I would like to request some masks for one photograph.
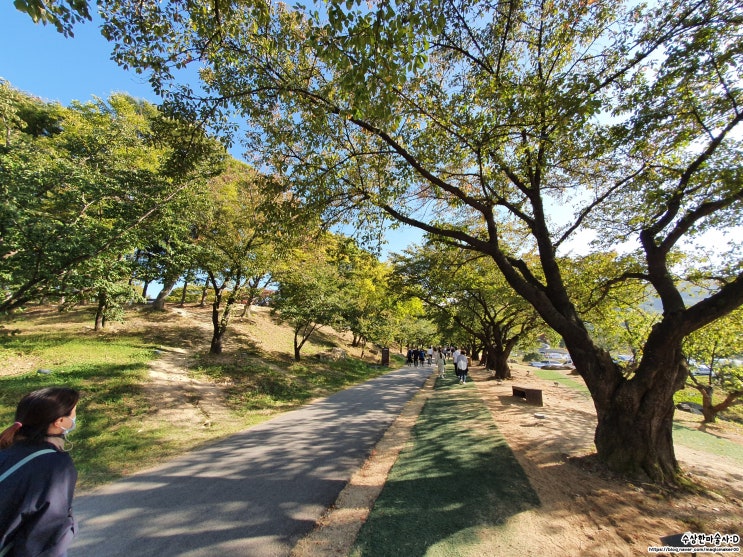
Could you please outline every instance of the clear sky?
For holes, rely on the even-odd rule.
[[[0,76],[8,81],[16,88],[49,101],[57,101],[68,106],[72,100],[89,101],[95,96],[106,99],[112,92],[123,92],[157,103],[156,98],[145,79],[133,72],[123,70],[110,60],[111,46],[102,36],[94,23],[88,22],[74,27],[75,38],[66,38],[49,25],[34,24],[30,17],[16,10],[10,1],[0,2]]]

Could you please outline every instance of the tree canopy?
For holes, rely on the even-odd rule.
[[[487,368],[493,370],[497,377],[503,379],[511,377],[508,359],[516,345],[543,324],[532,307],[509,286],[495,267],[493,260],[482,255],[468,254],[430,239],[422,246],[414,246],[394,258],[395,274],[401,284],[401,290],[424,301],[431,312],[453,322],[455,335],[460,329],[468,337],[476,337],[484,351],[483,358]]]
[[[146,226],[185,190],[193,187],[220,168],[223,149],[197,129],[163,114],[153,105],[116,93],[107,102],[99,99],[86,103],[74,103],[70,108],[44,102],[5,86],[0,92],[5,99],[6,144],[0,151],[0,269],[4,293],[0,311],[8,311],[45,295],[65,296],[67,288],[80,289],[74,278],[85,264],[88,273],[96,260],[126,255],[138,245]]]

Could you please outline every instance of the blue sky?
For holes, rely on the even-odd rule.
[[[65,38],[52,27],[34,23],[28,16],[16,10],[10,1],[0,2],[0,77],[6,79],[16,88],[50,101],[57,101],[68,106],[72,100],[89,101],[95,96],[106,98],[113,92],[126,92],[136,97],[158,102],[145,79],[132,72],[123,70],[110,60],[111,45],[101,36],[96,24],[89,22],[75,26],[75,38]]]
[[[49,101],[57,101],[66,106],[74,100],[85,102],[95,97],[106,98],[113,92],[122,92],[156,103],[158,99],[144,78],[131,71],[126,71],[110,60],[111,46],[101,34],[95,22],[88,22],[75,26],[73,38],[65,38],[52,27],[34,23],[27,15],[16,10],[10,1],[0,2],[0,78],[6,79],[15,88]],[[404,226],[396,230],[387,232],[390,251],[401,251],[411,242],[419,242],[422,236],[419,230]]]

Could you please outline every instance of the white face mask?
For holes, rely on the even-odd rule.
[[[70,417],[72,424],[70,428],[65,428],[61,427],[62,431],[65,436],[76,428],[76,416],[74,417]]]

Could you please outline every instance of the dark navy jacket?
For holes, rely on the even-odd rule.
[[[71,507],[77,476],[76,470],[69,454],[58,449],[53,453],[43,454],[26,463],[0,483],[0,549],[10,542],[14,545],[6,557],[64,557],[75,533],[76,527]],[[0,452],[0,475],[27,456],[41,449],[57,449],[52,443],[29,443],[19,442]]]

